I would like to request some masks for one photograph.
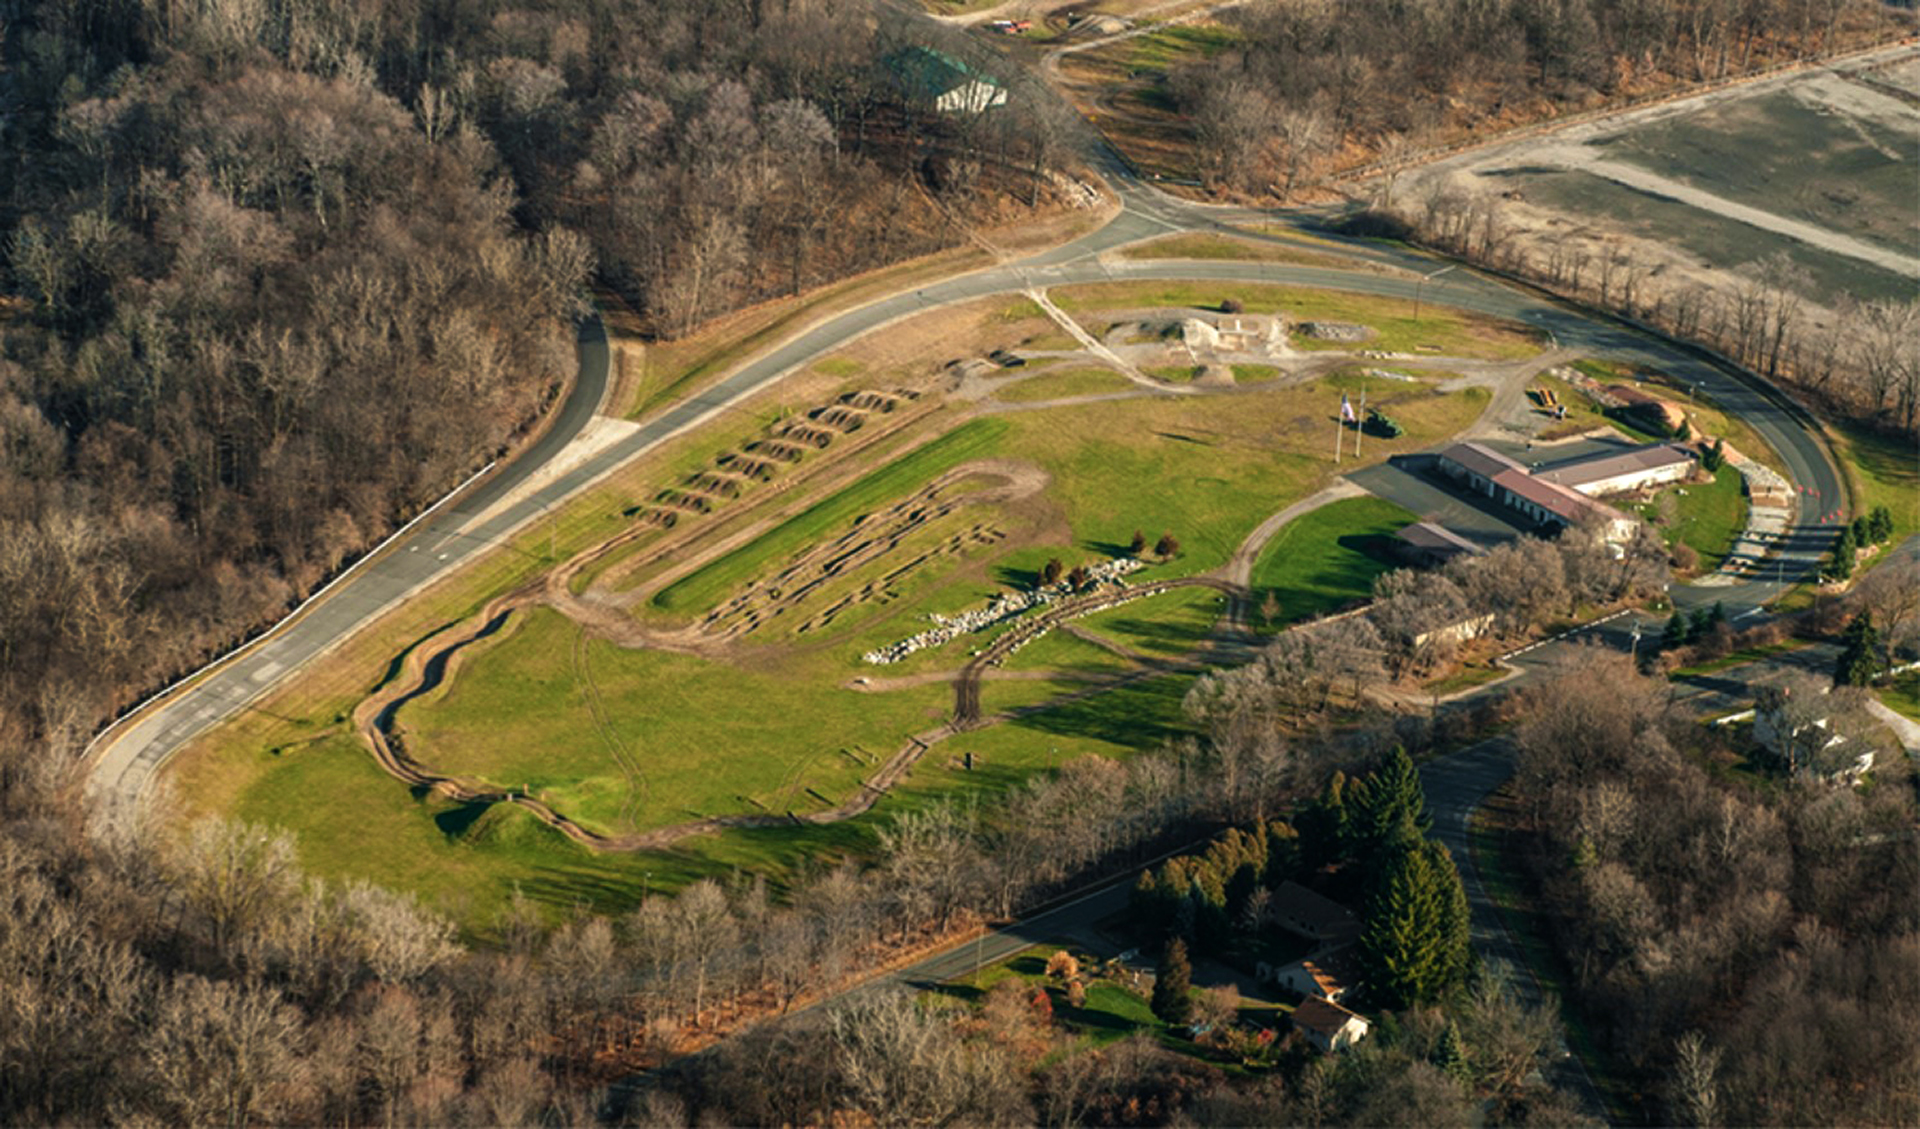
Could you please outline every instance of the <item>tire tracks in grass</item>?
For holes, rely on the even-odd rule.
[[[592,671],[587,627],[576,624],[573,658],[576,679],[581,685],[585,694],[590,717],[626,781],[626,794],[614,824],[633,830],[639,803],[651,793],[648,784],[637,762],[618,734]]]

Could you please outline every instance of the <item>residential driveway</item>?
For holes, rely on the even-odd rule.
[[[1422,764],[1419,774],[1433,821],[1433,835],[1449,849],[1460,872],[1471,909],[1473,947],[1485,974],[1502,975],[1520,1000],[1530,1006],[1551,1008],[1557,1019],[1557,1005],[1551,1003],[1501,919],[1499,911],[1478,875],[1469,839],[1469,820],[1486,797],[1511,778],[1515,768],[1514,751],[1503,737]],[[1579,1101],[1585,1114],[1605,1122],[1608,1118],[1606,1103],[1578,1057],[1569,1054],[1554,1060],[1546,1072],[1553,1085]]]

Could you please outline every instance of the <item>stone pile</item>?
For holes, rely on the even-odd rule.
[[[863,660],[875,665],[888,665],[902,661],[922,649],[942,645],[960,636],[989,628],[1037,607],[1042,607],[1075,594],[1069,584],[1064,580],[1030,591],[1007,592],[995,597],[984,606],[949,617],[934,612],[928,616],[937,625],[929,630],[865,654]],[[1123,584],[1122,577],[1146,566],[1139,559],[1122,557],[1088,566],[1089,585],[1095,586],[1106,583]]]
[[[1350,323],[1318,321],[1300,323],[1297,328],[1300,333],[1312,339],[1342,342],[1357,342],[1366,340],[1371,334],[1366,327]]]

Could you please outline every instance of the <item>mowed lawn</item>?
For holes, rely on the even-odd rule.
[[[1265,547],[1255,565],[1251,580],[1256,611],[1252,614],[1256,626],[1271,631],[1316,615],[1339,610],[1370,595],[1375,578],[1397,566],[1389,555],[1392,536],[1397,530],[1420,519],[1415,513],[1373,496],[1339,500],[1308,513],[1285,525]],[[1259,610],[1271,592],[1279,608],[1271,624],[1266,624]]]
[[[1119,554],[1133,531],[1174,533],[1183,548],[1142,578],[1200,573],[1219,566],[1257,522],[1329,481],[1335,469],[1323,446],[1344,383],[1337,378],[1298,386],[1257,385],[1234,394],[1087,403],[1009,413],[964,426],[813,504],[795,519],[695,575],[704,587],[671,614],[694,617],[753,577],[964,462],[987,457],[1027,461],[1049,472],[1053,529],[937,586],[908,591],[885,617],[859,623],[815,649],[752,648],[737,665],[587,643],[585,653],[600,703],[597,712],[574,658],[577,629],[551,613],[531,613],[513,634],[476,652],[453,684],[403,710],[399,719],[423,763],[546,794],[562,811],[607,830],[666,825],[714,813],[818,809],[851,796],[873,764],[952,709],[952,689],[944,680],[872,695],[842,688],[853,678],[956,669],[990,634],[969,636],[891,669],[860,664],[858,650],[922,630],[926,611],[958,612],[1008,584],[1027,584],[1049,556],[1073,566]],[[326,878],[364,877],[419,894],[481,935],[516,888],[560,915],[580,901],[613,913],[654,889],[745,868],[778,881],[809,859],[863,856],[877,828],[907,808],[972,794],[991,795],[1085,754],[1125,759],[1192,731],[1179,706],[1192,675],[1163,675],[1066,702],[1086,685],[1069,679],[986,684],[986,709],[1016,709],[1011,720],[938,744],[870,814],[834,826],[790,825],[685,839],[668,852],[595,856],[509,807],[481,811],[414,794],[379,770],[339,721],[387,664],[385,650],[331,680],[292,725],[241,720],[242,733],[175,775],[193,813],[232,815],[294,829],[306,866]],[[1218,611],[1213,592],[1192,591],[1118,608],[1100,631],[1134,649],[1173,654],[1205,635]],[[1409,429],[1401,440],[1367,444],[1371,459],[1420,448],[1462,429],[1486,406],[1481,389],[1445,395],[1411,384],[1378,402]],[[1054,636],[1036,645],[1033,670],[1057,647],[1058,670],[1112,668],[1100,651]],[[620,509],[612,500],[577,529],[570,520],[558,529],[563,553]],[[408,636],[414,640],[459,617],[466,595]],[[548,530],[524,542],[545,553]],[[639,771],[632,783],[615,749]]]
[[[1051,372],[1007,384],[994,391],[994,399],[1009,403],[1030,403],[1067,398],[1138,391],[1140,387],[1121,374],[1102,368],[1083,367]]]
[[[977,420],[877,470],[671,585],[653,598],[656,608],[696,617],[724,600],[741,585],[784,564],[804,548],[845,531],[859,517],[905,496],[967,460],[991,457],[1031,462],[1051,474],[1046,496],[1064,513],[1075,543],[1054,545],[1066,566],[1118,555],[1135,529],[1152,541],[1171,532],[1182,546],[1179,555],[1144,575],[1187,575],[1219,567],[1257,522],[1324,483],[1335,469],[1324,445],[1348,377],[1338,375],[1297,386],[1249,389],[1234,395],[1135,399],[1064,405]],[[1466,427],[1484,408],[1487,393],[1478,387],[1447,395],[1424,385],[1410,384],[1387,391],[1374,387],[1374,402],[1407,428],[1401,439],[1369,442],[1370,459],[1419,449]]]
[[[514,637],[472,660],[444,693],[408,705],[398,715],[414,756],[445,773],[475,775],[506,787],[525,787],[555,808],[602,831],[619,832],[734,812],[811,812],[830,806],[808,790],[838,802],[911,735],[936,725],[950,710],[952,692],[939,684],[877,696],[843,688],[831,665],[800,660],[763,671],[660,651],[623,649],[595,639],[578,646],[579,627],[549,609],[534,610]]]
[[[1723,466],[1709,483],[1692,482],[1668,487],[1657,496],[1671,497],[1672,521],[1657,522],[1653,525],[1670,547],[1680,542],[1690,546],[1698,554],[1701,568],[1706,571],[1717,569],[1727,556],[1737,535],[1744,529],[1748,507],[1741,474],[1731,466]],[[1644,517],[1655,518],[1662,508],[1658,501],[1634,506]]]
[[[1920,531],[1920,461],[1910,443],[1899,438],[1853,427],[1837,426],[1842,464],[1850,470],[1858,499],[1857,513],[1867,513],[1877,506],[1886,506],[1894,519],[1893,545]]]
[[[577,650],[578,629],[552,612],[533,612],[517,632],[474,657],[450,687],[403,710],[399,719],[417,756],[440,770],[530,789],[573,817],[608,831],[652,828],[725,813],[817,811],[848,798],[877,764],[913,735],[937,725],[951,708],[951,688],[939,681],[884,694],[847,689],[851,678],[958,668],[987,633],[926,650],[904,668],[867,666],[857,650],[924,629],[926,609],[958,610],[948,590],[931,590],[830,645],[804,650],[754,648],[738,664],[593,643]],[[1342,377],[1242,395],[1114,402],[1037,411],[968,425],[853,484],[691,577],[723,599],[728,578],[748,578],[783,561],[809,537],[829,536],[866,509],[911,492],[965,458],[988,455],[1034,462],[1052,474],[1047,496],[1068,518],[1074,541],[1009,548],[998,567],[1002,583],[1027,584],[1046,557],[1057,555],[1070,566],[1122,552],[1132,530],[1172,532],[1183,544],[1178,556],[1145,570],[1144,576],[1203,573],[1222,564],[1256,523],[1325,482],[1333,465],[1317,451],[1320,413],[1332,419]],[[1158,693],[1121,689],[1010,724],[992,738],[996,763],[1041,766],[1034,758],[1063,746],[1109,753],[1153,745],[1182,729],[1177,697],[1162,681]],[[1292,528],[1291,573],[1278,580],[1289,619],[1366,593],[1369,560],[1341,539],[1390,530],[1398,510],[1347,502]],[[1218,592],[1194,588],[1152,597],[1084,619],[1081,625],[1148,656],[1184,656],[1207,637],[1224,606]],[[1383,401],[1410,434],[1369,448],[1374,457],[1424,445],[1467,424],[1485,401],[1479,390],[1445,396],[1412,384]],[[1034,707],[1082,685],[1067,681],[988,684],[987,708]],[[1061,670],[1108,665],[1082,649]],[[599,698],[595,706],[584,679],[589,671]],[[959,584],[961,596],[990,591]],[[1062,639],[1035,646],[1069,648]]]
[[[841,532],[858,517],[913,492],[957,465],[990,452],[1006,428],[999,420],[976,420],[921,447],[812,506],[740,548],[713,561],[657,593],[652,603],[665,610],[704,610],[710,608],[767,565],[779,563],[820,541]]]

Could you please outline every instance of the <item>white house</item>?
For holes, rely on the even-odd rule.
[[[1363,1017],[1332,1001],[1321,997],[1309,997],[1298,1006],[1292,1016],[1293,1025],[1314,1045],[1325,1052],[1338,1051],[1365,1038],[1369,1032],[1369,1024]]]
[[[1821,776],[1831,780],[1857,781],[1875,765],[1875,750],[1866,740],[1851,740],[1844,733],[1834,732],[1828,716],[1821,715],[1819,705],[1796,700],[1790,687],[1764,686],[1757,693],[1752,732],[1755,741],[1797,774]]]
[[[1319,997],[1338,1002],[1357,983],[1357,974],[1352,961],[1350,948],[1344,945],[1323,949],[1308,957],[1272,971],[1270,979],[1278,985],[1307,998]]]

